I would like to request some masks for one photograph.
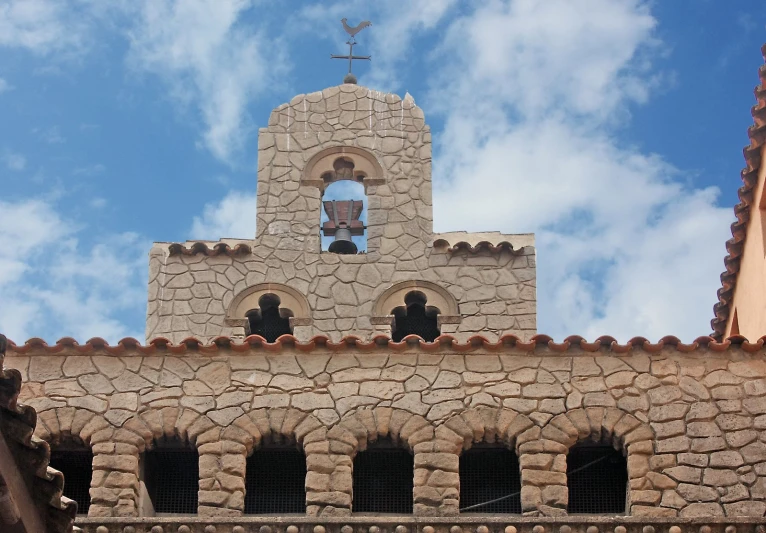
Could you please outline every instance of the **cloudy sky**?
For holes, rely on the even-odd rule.
[[[327,56],[346,51],[339,18],[370,19],[375,25],[359,34],[360,53],[371,53],[374,62],[357,66],[360,84],[379,90],[412,94],[424,111],[434,134],[435,230],[498,230],[509,233],[536,232],[538,247],[538,331],[554,336],[610,334],[624,340],[639,334],[655,340],[669,333],[687,340],[708,333],[739,180],[762,44],[766,41],[766,5],[760,0],[646,2],[639,0],[432,0],[311,2],[235,0],[0,0],[0,330],[15,340],[104,337],[112,343],[127,335],[143,339],[148,250],[152,242],[254,235],[257,127],[265,125],[271,109],[299,94],[339,84],[346,65]]]

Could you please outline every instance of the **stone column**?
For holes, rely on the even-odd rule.
[[[197,447],[199,455],[199,471],[200,483],[198,512],[200,516],[241,516],[244,510],[245,479],[246,471],[246,449],[244,445],[234,440],[227,440],[225,432],[222,436],[221,428],[215,427],[200,435],[197,441]]]
[[[93,433],[91,440],[93,452],[93,474],[90,491],[91,501],[88,516],[93,517],[103,517],[114,516],[129,517],[138,516],[138,505],[140,492],[139,471],[140,448],[144,444],[138,436],[130,431],[106,427]]]
[[[414,462],[414,504],[413,511],[415,515],[424,516],[451,516],[459,514],[459,496],[460,490],[459,467],[459,455],[451,450],[453,447],[452,443],[437,440],[432,442],[428,442],[415,446],[420,449],[415,453]],[[446,452],[441,450],[450,450]]]

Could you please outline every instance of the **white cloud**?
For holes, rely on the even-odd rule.
[[[5,164],[9,170],[16,171],[20,171],[25,169],[26,165],[26,158],[21,154],[6,150],[0,158]]]
[[[134,69],[158,75],[170,85],[173,98],[183,105],[193,105],[199,108],[206,130],[203,139],[204,145],[219,159],[229,161],[241,147],[251,126],[246,107],[251,100],[271,87],[286,69],[286,62],[277,41],[251,23],[243,24],[241,18],[254,2],[246,0],[147,0],[141,4],[140,15],[130,34],[130,63]]]
[[[50,203],[37,199],[26,199],[13,202],[0,202],[0,291],[4,295],[0,309],[0,330],[18,343],[34,335],[52,342],[63,336],[72,336],[82,341],[97,335],[114,343],[124,336],[139,336],[142,332],[128,325],[133,321],[124,319],[132,314],[140,316],[145,304],[145,284],[146,252],[151,244],[130,233],[105,236],[93,244],[85,244],[78,239],[84,229],[60,215]]]
[[[106,169],[105,165],[98,163],[97,164],[93,164],[75,168],[72,172],[73,175],[77,175],[89,177],[97,175],[103,173]]]
[[[78,9],[80,1],[70,2],[63,0],[5,0],[0,6],[0,46],[18,47],[27,49],[36,54],[44,55],[57,52],[76,53],[84,48],[84,38],[89,22],[89,18],[86,13]]]
[[[661,77],[651,67],[651,54],[661,47],[652,32],[656,24],[646,3],[638,0],[589,0],[585,2],[519,0],[505,2],[493,1],[451,22],[438,54],[455,58],[436,70],[428,102],[445,117],[445,131],[436,134],[434,211],[438,230],[501,230],[507,232],[538,232],[538,329],[559,338],[570,334],[613,335],[625,340],[638,334],[656,339],[668,333],[688,340],[708,332],[731,210],[716,206],[717,189],[697,190],[685,183],[683,173],[659,156],[621,145],[613,131],[630,119],[629,106],[647,101]]]
[[[12,87],[5,79],[1,78],[0,79],[0,94],[1,94],[12,89]]]
[[[250,239],[254,238],[256,230],[256,206],[257,202],[255,193],[243,193],[231,191],[220,202],[206,204],[201,217],[194,217],[190,235],[190,239],[201,240],[217,240],[221,238],[235,238]]]

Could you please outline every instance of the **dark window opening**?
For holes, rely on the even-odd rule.
[[[145,452],[144,456],[143,467],[145,485],[155,513],[160,514],[197,514],[199,482],[199,459],[198,452],[193,448],[177,439],[163,439],[156,443],[154,448]]]
[[[78,514],[87,514],[90,504],[90,488],[91,484],[93,455],[91,449],[84,447],[65,447],[52,450],[49,466],[59,471],[64,475],[64,488],[63,495],[77,502]]]
[[[245,514],[270,514],[305,513],[306,507],[305,481],[306,475],[306,461],[304,453],[297,449],[283,448],[262,448],[257,450],[247,459],[246,470],[244,509]]]
[[[369,448],[356,454],[353,465],[353,511],[359,513],[382,513],[411,514],[413,509],[413,456],[406,450],[396,446],[388,439],[381,439],[369,444]]]
[[[506,513],[521,514],[520,492],[521,488],[519,463],[516,454],[507,448],[492,446],[484,446],[478,445],[464,452],[460,457],[459,469],[460,481],[460,504],[461,512],[472,513]]]
[[[567,475],[569,495],[567,513],[596,514],[624,514],[626,509],[627,486],[628,480],[626,458],[609,444],[577,444],[570,449],[567,458]]]
[[[428,342],[433,342],[440,334],[438,326],[437,318],[439,311],[436,307],[426,306],[427,298],[422,292],[416,291],[411,291],[405,297],[405,306],[396,307],[392,312],[394,316],[394,325],[392,333],[392,340],[399,342],[408,335],[413,334],[419,336]]]
[[[279,297],[273,294],[265,294],[259,298],[259,309],[250,311],[246,315],[248,319],[248,335],[260,335],[268,342],[275,342],[281,335],[292,335],[289,318],[293,316],[291,310],[278,307],[281,303]]]

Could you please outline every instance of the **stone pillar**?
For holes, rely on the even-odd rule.
[[[244,445],[234,440],[228,440],[219,427],[215,427],[201,434],[197,439],[197,447],[199,455],[199,473],[200,481],[198,515],[203,516],[241,516],[244,510],[245,479],[246,471],[246,449]]]
[[[91,501],[88,517],[106,517],[110,516],[129,517],[138,516],[138,507],[140,491],[139,470],[140,447],[144,444],[135,433],[122,429],[115,430],[109,426],[95,432],[91,438],[93,453],[93,474],[90,491]]]
[[[446,452],[438,450],[449,450],[453,444],[437,440],[433,442],[424,443],[414,457],[414,514],[422,516],[451,516],[459,514],[459,496],[460,490],[459,467],[459,455],[451,451]]]

